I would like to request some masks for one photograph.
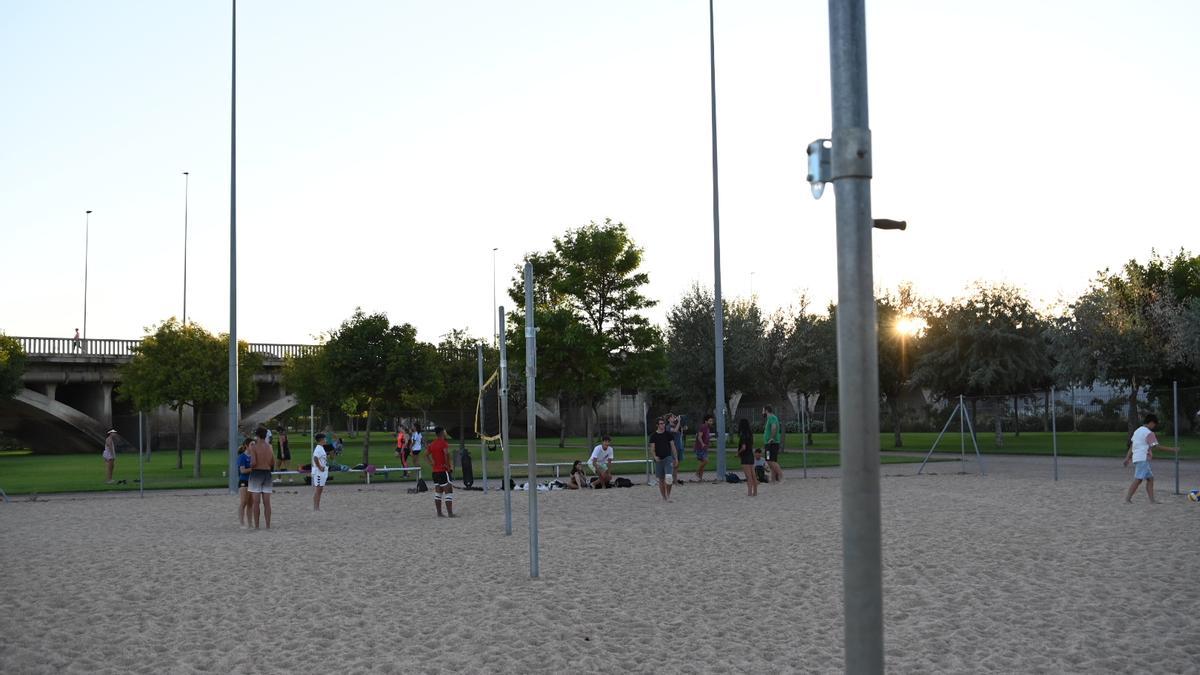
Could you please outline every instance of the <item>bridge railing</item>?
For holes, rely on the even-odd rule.
[[[76,340],[72,338],[54,337],[27,337],[13,336],[19,343],[27,355],[78,355],[132,357],[137,346],[141,343],[141,339],[100,339],[92,338]],[[249,343],[250,351],[264,354],[279,359],[304,356],[318,348],[314,345],[259,343]]]
[[[98,339],[92,338],[76,340],[72,338],[50,337],[27,337],[13,336],[28,355],[65,355],[78,354],[82,355],[132,357],[134,348],[142,341],[135,339]]]

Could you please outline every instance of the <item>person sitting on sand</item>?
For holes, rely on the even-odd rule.
[[[597,476],[597,482],[592,486],[599,489],[609,487],[612,479],[610,465],[614,458],[614,454],[611,444],[611,439],[610,435],[604,435],[599,445],[595,446],[588,462]]]
[[[762,449],[754,449],[754,472],[756,480],[759,483],[769,482],[766,472],[766,462],[763,456]]]
[[[1146,490],[1149,500],[1152,504],[1156,503],[1154,493],[1154,479],[1150,464],[1153,450],[1158,449],[1178,453],[1178,448],[1159,445],[1154,431],[1159,423],[1155,414],[1148,414],[1144,419],[1144,423],[1136,430],[1131,438],[1123,466],[1127,466],[1132,462],[1135,468],[1134,479],[1127,492],[1125,502],[1130,503],[1142,481],[1146,481]]]
[[[251,458],[247,451],[252,439],[247,437],[243,439],[239,447],[237,460],[239,495],[239,524],[243,527],[247,527],[251,519],[250,513],[252,501],[248,489],[248,482],[251,469]]]
[[[580,460],[574,460],[567,483],[565,485],[566,489],[581,489],[588,486],[588,481],[586,477]]]

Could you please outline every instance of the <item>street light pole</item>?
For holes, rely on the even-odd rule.
[[[718,407],[716,411],[717,437],[717,479],[724,480],[726,465],[725,451],[726,411],[724,373],[723,327],[723,306],[721,282],[719,207],[717,133],[715,70],[715,46],[713,10],[713,0],[709,0],[710,18],[710,86],[712,141],[713,225],[714,233],[714,334],[715,356],[715,394]]]
[[[89,247],[90,225],[90,214],[94,211],[90,210],[86,210],[85,215],[85,264],[84,287],[83,320],[83,347],[82,352],[87,354],[87,308],[88,286],[88,267]]]
[[[185,171],[181,173],[185,176],[185,201],[184,224],[184,245],[183,249],[184,253],[183,264],[183,296],[182,325],[187,326],[187,313],[186,309],[187,299],[187,272],[188,258],[187,254],[188,236],[188,203],[189,181],[189,172]]]
[[[231,494],[237,493],[237,463],[236,450],[238,446],[239,424],[239,398],[237,320],[236,253],[236,0],[232,0],[231,31],[231,157],[230,176],[230,267],[229,306],[230,316],[228,370],[228,439],[229,458],[228,463],[229,490]]]
[[[493,335],[494,341],[498,340],[499,335],[498,331],[497,294],[496,269],[496,253],[499,249],[495,246],[492,250],[493,266],[493,306],[492,310],[493,320]]]

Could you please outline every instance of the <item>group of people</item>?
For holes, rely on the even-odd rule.
[[[397,429],[395,456],[400,458],[402,467],[408,468],[410,459],[414,464],[419,463],[423,443],[423,437],[419,427],[415,424],[411,426],[402,423]]]
[[[260,523],[270,530],[272,513],[270,498],[273,491],[273,471],[286,469],[284,462],[291,460],[290,449],[285,453],[286,433],[281,429],[281,453],[273,452],[270,430],[260,426],[255,431],[254,437],[245,439],[239,448],[237,461],[239,492],[238,518],[242,528],[260,529]],[[443,428],[437,427],[434,431],[436,438],[429,446],[427,456],[434,485],[435,510],[438,516],[454,517],[453,507],[454,495],[450,480],[453,470],[453,458]],[[335,445],[328,444],[326,433],[316,433],[308,472],[313,488],[313,511],[319,511],[323,492],[329,478],[330,454],[340,452],[340,438]]]

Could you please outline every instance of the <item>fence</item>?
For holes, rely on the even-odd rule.
[[[28,337],[14,336],[26,354],[40,356],[71,355],[75,354],[98,356],[132,357],[137,346],[141,343],[140,339],[105,339],[90,338],[77,340],[73,338],[53,337]],[[249,343],[249,351],[281,360],[285,358],[305,356],[316,349],[317,345],[265,343]]]

